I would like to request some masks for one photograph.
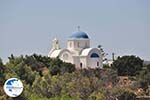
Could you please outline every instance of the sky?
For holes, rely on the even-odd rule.
[[[81,26],[80,30],[86,32],[89,36],[91,40],[91,46],[96,48],[98,44],[102,45],[105,52],[108,53],[108,58],[111,58],[111,54],[114,52],[116,56],[131,55],[135,55],[140,57],[146,60],[150,60],[150,4],[150,0],[0,0],[0,58],[2,58],[4,62],[8,60],[8,58],[12,53],[16,56],[23,55],[30,55],[34,53],[40,54],[46,56],[50,50],[52,41],[55,37],[59,39],[61,47],[64,48],[66,47],[66,43],[68,38],[73,32],[77,31],[77,26]]]

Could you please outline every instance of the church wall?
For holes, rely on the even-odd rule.
[[[98,67],[102,68],[103,67],[102,63],[102,59],[100,51],[97,49],[92,49],[89,54],[87,58],[87,66],[91,68],[95,68]],[[92,58],[91,55],[93,53],[95,53],[99,55],[99,58]]]
[[[87,65],[91,68],[96,68],[100,67],[101,69],[100,59],[98,58],[90,58],[88,59],[89,65]]]
[[[79,67],[80,70],[80,57],[78,56],[74,56],[73,59],[73,64],[75,64],[75,66],[78,70]]]
[[[59,54],[59,57],[62,61],[70,63],[73,63],[73,59],[71,54],[69,54],[71,53],[66,50],[65,50],[63,51]]]
[[[77,49],[81,50],[85,48],[89,48],[90,46],[90,40],[68,40],[67,47],[69,49],[74,49],[72,50],[76,49],[79,50]]]
[[[87,68],[87,57],[81,57],[80,59],[80,63],[82,63],[82,68]],[[81,66],[81,65],[80,64],[80,66]]]

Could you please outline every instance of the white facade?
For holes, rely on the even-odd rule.
[[[85,32],[77,31],[79,32],[74,32],[70,37],[67,42],[67,48],[63,49],[61,49],[59,45],[59,41],[56,39],[53,40],[52,48],[49,53],[48,56],[52,58],[54,58],[58,57],[65,62],[69,62],[70,63],[75,64],[75,67],[80,69],[81,68],[102,68],[103,66],[102,61],[102,57],[101,52],[99,48],[90,48],[90,40],[88,36]]]

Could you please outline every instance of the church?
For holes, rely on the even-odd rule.
[[[87,33],[86,33],[82,31],[78,30],[77,32],[73,32],[71,36],[68,38],[67,43],[67,48],[60,48],[59,41],[59,40],[55,38],[52,42],[52,47],[48,55],[48,57],[53,58],[60,57],[58,58],[62,60],[62,61],[74,64],[77,69],[86,69],[90,68],[92,69],[97,68],[101,68],[103,67],[102,58],[102,53],[100,49],[101,48],[91,48],[90,45],[90,39]]]

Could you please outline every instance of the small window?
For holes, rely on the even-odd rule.
[[[70,41],[70,47],[72,47],[72,43]]]
[[[80,47],[80,43],[78,41],[78,47]]]
[[[96,53],[92,53],[91,56],[91,58],[99,58],[99,55]]]
[[[80,63],[80,67],[82,70],[82,63]]]
[[[56,44],[58,44],[58,41],[56,41]]]
[[[99,62],[97,62],[97,66],[99,66]]]

